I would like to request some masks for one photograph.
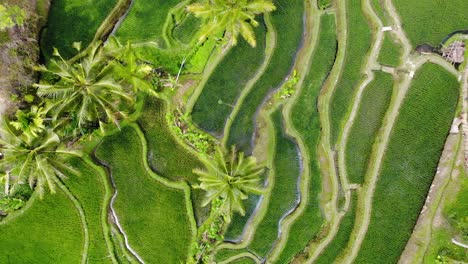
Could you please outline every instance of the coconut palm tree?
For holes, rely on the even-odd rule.
[[[16,119],[15,121],[11,121],[10,123],[17,131],[21,131],[26,138],[27,141],[30,142],[40,134],[45,129],[44,122],[45,110],[41,107],[33,105],[29,111],[18,110],[15,115]]]
[[[86,56],[75,63],[69,63],[63,59],[59,52],[55,48],[53,55],[57,58],[50,60],[50,67],[40,66],[36,69],[51,76],[53,81],[50,83],[33,85],[38,88],[37,93],[39,96],[52,98],[47,110],[52,113],[53,120],[60,118],[67,117],[72,113],[76,113],[77,123],[78,128],[81,129],[86,122],[93,122],[97,121],[102,122],[113,121],[117,126],[119,117],[127,117],[126,113],[122,109],[133,105],[134,101],[134,97],[127,91],[122,81],[114,78],[112,73],[114,65],[112,58],[106,55],[101,48],[101,42],[95,42],[88,51]],[[74,46],[78,51],[82,47],[76,42]]]
[[[197,17],[203,18],[205,21],[204,25],[201,30],[199,41],[203,41],[208,37],[217,34],[221,32],[225,32],[224,35],[228,40],[230,45],[236,45],[239,33],[252,47],[256,46],[255,34],[252,27],[256,27],[260,24],[255,20],[255,16],[264,13],[274,11],[276,8],[270,0],[202,0],[202,2],[192,4],[187,7],[187,11],[192,13]]]
[[[238,152],[232,147],[230,153],[226,153],[218,148],[214,159],[209,161],[207,159],[204,163],[206,167],[206,170],[195,169],[194,173],[198,175],[200,183],[199,187],[207,192],[203,207],[214,201],[220,199],[223,203],[222,209],[226,211],[230,215],[234,212],[238,212],[242,215],[246,214],[242,201],[248,198],[248,194],[262,194],[261,180],[261,176],[264,170],[261,166],[257,165],[255,157],[245,157],[244,153]]]
[[[129,83],[132,88],[134,93],[142,92],[142,93],[153,96],[158,96],[155,87],[151,82],[153,75],[153,69],[152,65],[144,61],[138,59],[137,55],[129,41],[124,47],[115,37],[112,37],[105,47],[106,53],[111,54],[117,58],[117,60],[113,62],[117,73],[125,82]]]
[[[30,188],[34,187],[41,197],[44,195],[45,189],[49,189],[51,193],[55,193],[57,178],[65,178],[68,173],[79,174],[78,172],[66,163],[65,159],[74,156],[82,156],[79,152],[73,150],[62,148],[59,137],[50,129],[45,130],[31,141],[24,134],[19,136],[5,123],[0,129],[0,152],[2,155],[0,162],[0,171],[7,172],[9,184],[13,188],[8,192],[13,193],[16,186],[29,182]]]

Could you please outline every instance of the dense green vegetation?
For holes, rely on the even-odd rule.
[[[397,263],[400,254],[404,248],[421,209],[433,178],[443,145],[455,112],[458,98],[458,84],[456,78],[439,66],[427,63],[417,74],[405,100],[394,128],[392,134],[375,191],[373,201],[371,222],[357,259],[355,263],[381,263],[384,258],[386,263]]]
[[[117,0],[104,0],[100,1],[86,0],[56,0],[51,3],[48,21],[41,43],[42,52],[46,58],[50,58],[53,52],[54,47],[60,50],[65,58],[70,58],[77,52],[72,47],[73,42],[82,42],[83,47],[87,46],[92,40],[97,29],[107,16],[117,2]]]
[[[346,165],[348,173],[348,178],[351,183],[363,183],[369,160],[376,135],[382,124],[383,117],[390,103],[393,89],[393,77],[389,74],[381,72],[375,72],[375,79],[364,90],[360,107],[352,128],[350,132],[346,148]]]
[[[305,263],[317,253],[314,263],[332,263],[347,256],[350,245],[360,245],[355,263],[396,263],[411,234],[428,192],[459,97],[458,82],[443,63],[433,57],[419,69],[400,108],[392,131],[382,131],[384,117],[397,89],[405,89],[401,78],[426,58],[412,51],[410,57],[399,57],[409,51],[389,32],[377,34],[381,27],[371,27],[371,16],[374,11],[386,27],[400,24],[398,16],[385,8],[385,0],[351,0],[340,2],[333,0],[296,1],[284,0],[102,0],[54,0],[48,16],[48,0],[31,1],[37,6],[22,5],[12,13],[8,9],[24,0],[5,0],[0,5],[0,45],[0,57],[7,59],[0,66],[0,80],[14,81],[22,74],[17,65],[25,64],[33,77],[27,84],[17,79],[18,93],[0,88],[0,263],[124,263],[143,262],[202,264],[236,259],[229,263]],[[466,201],[466,182],[451,176],[439,208],[430,208],[430,212],[442,212],[443,221],[432,221],[431,240],[423,255],[408,261],[445,263],[455,260],[465,263],[467,252],[450,240],[456,238],[463,243],[467,241],[466,205],[457,201]],[[452,30],[465,29],[468,20],[461,12],[468,5],[461,1],[425,0],[410,3],[394,0],[413,45],[425,42],[436,46]],[[374,79],[364,88],[357,113],[350,113],[357,88],[365,78],[364,69],[372,38],[384,35],[382,47],[370,68],[374,69]],[[346,117],[355,114],[345,150],[345,168],[350,186],[332,178],[340,160],[336,149]],[[366,172],[381,163],[375,193],[365,193],[367,186]],[[371,219],[368,226],[358,226],[367,208]],[[31,39],[43,25],[47,25],[38,44]],[[383,72],[379,65],[396,67],[394,76]],[[376,139],[379,132],[389,136],[389,146]],[[349,208],[344,207],[347,187],[352,193]],[[374,149],[385,156],[371,164]],[[366,235],[355,238],[353,231],[365,227]],[[372,200],[361,205],[362,191]],[[14,103],[19,108],[4,107],[4,100]],[[340,61],[327,81],[337,55]],[[44,57],[35,58],[40,44]],[[330,140],[322,135],[329,127],[331,131]],[[346,43],[338,52],[338,40]],[[451,189],[459,190],[460,195],[451,194]]]
[[[367,54],[371,44],[371,30],[365,17],[362,10],[362,2],[359,0],[346,1],[347,5],[348,38],[347,40],[345,60],[340,80],[337,85],[334,92],[330,108],[331,116],[331,120],[332,144],[336,143],[336,141],[341,130],[343,120],[350,107],[352,97],[357,86],[362,77],[362,71]]]
[[[271,61],[262,76],[253,87],[241,106],[239,111],[232,124],[228,141],[228,145],[236,144],[239,149],[247,153],[251,153],[251,141],[254,131],[254,120],[257,110],[269,92],[279,87],[280,85],[290,72],[294,61],[296,52],[302,40],[303,28],[303,17],[304,3],[301,1],[295,1],[277,0],[273,2],[281,8],[271,14],[272,24],[277,33],[276,46],[271,57]],[[288,24],[283,22],[288,20]]]
[[[460,10],[468,10],[468,2],[464,0],[453,0],[449,1],[439,0],[421,0],[417,1],[395,0],[394,4],[401,17],[403,23],[403,27],[412,43],[414,46],[425,43],[431,44],[435,46],[439,45],[446,36],[454,31],[467,29],[468,17],[464,12],[460,12]]]
[[[297,206],[298,198],[298,185],[301,172],[298,149],[296,144],[289,138],[284,133],[282,113],[282,108],[278,108],[271,116],[274,126],[276,140],[275,153],[273,167],[273,178],[270,183],[274,185],[271,191],[271,196],[266,213],[262,221],[256,229],[254,237],[248,248],[260,256],[264,257],[270,250],[278,236],[278,230],[281,219]],[[275,197],[281,197],[281,199],[275,199]]]
[[[254,49],[245,40],[240,40],[238,44],[230,50],[224,58],[217,66],[204,86],[203,90],[192,111],[192,116],[193,120],[199,127],[216,135],[221,135],[223,131],[224,125],[229,115],[233,109],[232,108],[245,85],[256,73],[263,61],[265,54],[266,38],[265,40],[266,28],[262,22],[255,30],[257,37],[257,45]],[[220,99],[222,103],[217,103]]]
[[[80,261],[83,249],[84,239],[82,228],[80,222],[78,213],[72,203],[62,191],[59,189],[55,195],[47,194],[42,201],[33,196],[27,203],[31,203],[31,208],[25,208],[24,214],[20,211],[15,215],[9,216],[12,218],[9,222],[0,224],[0,230],[2,239],[0,239],[0,263],[75,263]]]
[[[155,42],[161,47],[167,46],[162,37],[164,25],[171,9],[181,2],[178,0],[135,0],[127,16],[116,32],[116,36],[123,41],[142,42],[150,41]]]
[[[188,181],[191,186],[197,183],[197,177],[191,170],[202,167],[202,163],[196,157],[180,144],[178,140],[171,133],[170,129],[167,125],[166,116],[168,109],[167,103],[159,99],[153,98],[148,98],[142,111],[142,115],[138,118],[138,123],[144,134],[147,142],[148,150],[148,162],[151,169],[161,176],[173,181]],[[199,225],[207,215],[208,207],[202,207],[203,191],[195,188],[192,193],[192,198],[195,216]]]
[[[155,176],[145,168],[142,138],[133,127],[124,127],[120,133],[107,137],[97,150],[97,157],[109,165],[118,190],[118,195],[115,202],[115,210],[128,236],[129,242],[144,260],[154,263],[176,263],[185,261],[192,236],[191,224],[189,216],[190,212],[186,207],[184,194],[182,190],[167,186],[155,178]],[[142,232],[142,230],[151,230],[151,232]],[[134,157],[132,160],[127,157]]]
[[[380,54],[378,58],[378,62],[384,65],[386,65],[396,67],[400,64],[401,48],[401,46],[393,41],[390,33],[386,31],[384,38],[381,49]]]
[[[301,91],[299,92],[297,100],[291,111],[291,116],[293,125],[300,134],[306,145],[306,150],[310,156],[311,162],[308,164],[310,172],[310,180],[308,188],[309,198],[305,211],[292,225],[286,246],[278,259],[278,263],[286,263],[290,261],[293,256],[303,249],[319,230],[323,221],[319,201],[322,183],[317,158],[317,150],[320,130],[320,126],[316,103],[320,90],[332,67],[334,62],[337,47],[335,17],[334,15],[323,15],[321,18],[321,26],[320,37],[317,48],[312,58],[312,63],[303,84]]]
[[[83,208],[89,233],[90,246],[88,253],[88,261],[97,263],[112,262],[108,255],[113,253],[109,252],[106,245],[106,236],[109,236],[108,227],[104,228],[103,226],[107,226],[107,211],[106,206],[110,197],[106,197],[106,185],[108,184],[104,170],[100,170],[85,163],[83,160],[75,158],[70,162],[83,174],[79,177],[75,177],[71,180],[66,181],[65,184],[80,203]]]

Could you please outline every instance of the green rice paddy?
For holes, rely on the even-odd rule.
[[[413,51],[415,46],[424,43],[436,46],[454,30],[468,30],[468,2],[461,0],[396,0],[387,2],[383,0],[272,0],[277,9],[267,15],[257,14],[259,25],[253,29],[257,45],[254,49],[240,35],[236,46],[226,47],[226,39],[231,35],[220,31],[201,44],[196,45],[203,20],[188,12],[188,5],[204,1],[148,0],[53,0],[40,41],[44,64],[50,59],[55,46],[67,60],[77,54],[71,45],[80,40],[84,49],[97,36],[105,41],[108,37],[97,29],[108,28],[122,43],[131,42],[139,60],[153,64],[153,82],[160,81],[157,97],[134,95],[143,108],[126,120],[114,110],[110,114],[122,119],[117,128],[97,130],[71,141],[63,140],[63,148],[72,147],[83,151],[83,157],[67,161],[82,175],[60,180],[56,195],[45,193],[43,200],[35,192],[23,208],[4,217],[0,204],[0,263],[151,263],[178,264],[233,263],[240,264],[263,263],[353,263],[374,264],[397,263],[411,238],[438,167],[441,155],[453,118],[465,110],[460,107],[463,67],[456,68],[438,55],[421,55]],[[235,146],[238,150],[261,160],[267,167],[260,180],[264,193],[241,195],[246,215],[234,213],[227,226],[206,226],[207,220],[220,219],[216,206],[224,198],[202,207],[207,194],[193,170],[206,168],[202,160],[214,161],[212,153],[192,147],[206,135],[214,136],[210,148]],[[468,254],[451,240],[455,238],[466,244],[466,204],[466,180],[453,187],[457,179],[452,178],[443,202],[430,210],[439,212],[444,226],[424,226],[431,234],[423,254],[403,261],[410,263],[430,263],[443,261],[468,262]],[[377,34],[380,27],[371,25],[374,11],[384,26],[393,26],[393,31]],[[6,171],[0,171],[0,202],[8,191]],[[112,10],[124,2],[128,4],[119,20],[109,18]],[[0,52],[4,47],[16,34],[0,32]],[[355,236],[366,216],[371,218],[361,237]],[[47,3],[38,1],[39,15],[47,15]],[[377,40],[382,43],[381,49],[372,57],[370,50]],[[168,118],[176,111],[186,117],[182,122]],[[466,173],[462,165],[453,168],[463,180]],[[366,80],[370,81],[359,98],[357,88]],[[382,66],[394,68],[394,74],[384,72]],[[377,175],[375,192],[371,188],[373,175]],[[186,126],[198,131],[187,136]],[[400,23],[404,34],[394,31]],[[350,249],[355,246],[357,256],[352,256]],[[217,253],[202,261],[204,254]],[[163,82],[171,76],[172,86]],[[428,215],[428,222],[434,222],[434,215]],[[349,135],[344,128],[345,124],[350,124]],[[226,182],[233,188],[229,173]],[[340,137],[348,140],[338,146]],[[5,0],[8,5],[20,0]],[[406,36],[412,46],[404,45]],[[46,117],[47,126],[54,121]]]
[[[445,71],[439,66],[432,64],[426,64],[417,74],[402,107],[388,147],[373,199],[373,208],[371,222],[356,262],[361,263],[382,263],[382,258],[388,263],[397,262],[400,254],[405,246],[425,199],[435,173],[440,154],[450,127],[457,103],[458,97],[458,86],[456,78]]]

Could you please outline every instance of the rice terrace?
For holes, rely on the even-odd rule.
[[[468,0],[0,0],[0,264],[136,263],[157,264],[203,263],[240,264],[278,263],[449,264],[468,263],[468,21]]]

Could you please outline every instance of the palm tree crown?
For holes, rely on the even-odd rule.
[[[241,201],[248,198],[248,193],[258,194],[262,194],[261,181],[261,176],[264,170],[262,166],[258,166],[254,157],[246,157],[242,152],[238,153],[233,146],[230,153],[225,154],[222,150],[218,149],[213,161],[205,161],[206,170],[195,169],[194,173],[198,175],[201,183],[199,187],[207,192],[206,198],[203,206],[205,206],[214,200],[221,199],[224,205],[224,209],[230,214],[235,211],[243,215],[245,214],[244,206]]]
[[[133,104],[134,98],[126,92],[122,82],[115,80],[112,74],[113,65],[111,60],[106,56],[100,48],[101,43],[97,42],[90,48],[86,57],[79,62],[71,64],[64,60],[60,54],[55,48],[54,55],[57,59],[51,59],[49,68],[39,65],[38,70],[52,75],[57,81],[50,84],[34,84],[38,88],[37,95],[45,97],[49,97],[53,99],[51,104],[48,110],[52,111],[54,120],[60,117],[68,116],[71,113],[76,113],[78,121],[78,128],[81,128],[86,121],[105,121],[109,120],[117,124],[119,116],[127,116],[119,107],[122,103]],[[79,45],[74,46],[79,50]]]
[[[79,174],[76,170],[67,165],[64,158],[72,156],[80,156],[79,152],[65,149],[61,147],[59,137],[50,129],[46,130],[31,141],[23,134],[19,136],[11,130],[7,123],[0,130],[0,152],[2,155],[0,162],[0,170],[14,178],[10,181],[13,188],[28,181],[31,188],[35,187],[42,198],[46,187],[50,192],[55,193],[55,186],[58,179],[57,177],[64,178],[66,173]]]
[[[254,48],[256,45],[255,35],[252,27],[256,27],[260,24],[255,19],[256,15],[276,10],[276,8],[270,0],[205,0],[201,3],[195,3],[188,6],[187,10],[196,16],[205,19],[205,24],[201,31],[200,41],[204,41],[209,36],[220,32],[225,31],[225,35],[229,40],[229,45],[236,45],[238,35],[241,34],[244,39]]]

